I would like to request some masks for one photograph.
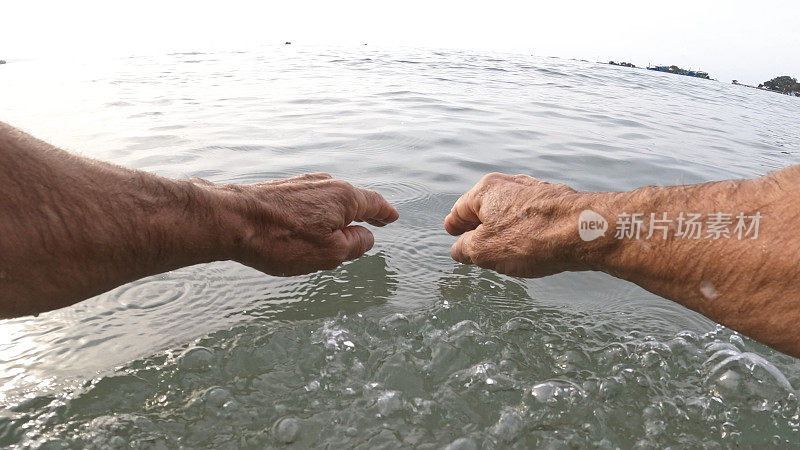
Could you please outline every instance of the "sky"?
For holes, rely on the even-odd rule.
[[[382,48],[407,47],[509,52],[597,61],[624,60],[638,65],[669,64],[704,71],[726,83],[734,79],[754,85],[779,75],[800,76],[800,10],[795,2],[779,0],[769,2],[681,0],[655,1],[466,1],[406,0],[402,2],[359,1],[193,1],[70,1],[4,0],[0,20],[0,59],[51,57],[85,58],[110,55],[123,56],[181,51],[245,50],[267,44],[281,44],[286,40],[298,45],[374,45]]]

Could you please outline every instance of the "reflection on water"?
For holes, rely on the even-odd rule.
[[[286,302],[274,302],[272,293],[268,292],[264,300],[255,302],[254,306],[246,311],[247,315],[267,320],[290,321],[325,318],[340,314],[353,314],[371,307],[384,304],[396,290],[398,282],[396,273],[389,269],[383,252],[379,252],[346,264],[334,270],[310,275],[300,288],[304,291],[301,296],[288,297]]]
[[[208,334],[182,346],[131,362],[109,375],[98,377],[65,395],[38,396],[10,408],[0,422],[4,444],[20,441],[26,429],[34,429],[39,443],[55,447],[69,443],[82,447],[262,447],[293,443],[300,447],[405,447],[500,448],[512,445],[528,448],[562,444],[577,448],[688,445],[760,446],[766,438],[777,447],[796,442],[800,406],[791,382],[797,383],[796,363],[792,382],[773,361],[788,369],[792,360],[764,350],[721,326],[704,334],[689,331],[653,333],[646,325],[621,326],[615,314],[602,311],[591,313],[550,307],[533,301],[520,281],[461,268],[438,279],[438,294],[424,310],[406,313],[385,311],[385,298],[394,284],[379,256],[360,278],[348,278],[345,271],[319,282],[366,289],[366,280],[377,280],[370,304],[342,306],[345,312],[308,319],[297,318],[306,305],[289,304],[277,313]],[[310,302],[328,303],[323,296]]]
[[[0,322],[0,446],[89,447],[262,447],[294,442],[298,446],[468,448],[716,446],[784,446],[800,442],[800,409],[794,389],[800,385],[800,363],[629,284],[598,273],[569,273],[538,280],[515,279],[452,263],[442,221],[454,201],[487,171],[523,173],[589,190],[623,190],[647,184],[685,183],[759,174],[798,162],[795,149],[800,147],[796,99],[702,80],[554,58],[446,52],[280,48],[251,53],[170,55],[75,63],[67,69],[42,60],[7,64],[0,73],[0,118],[64,147],[107,160],[176,177],[202,176],[214,181],[248,183],[322,170],[383,193],[401,212],[400,222],[375,231],[376,247],[369,255],[332,271],[287,279],[269,277],[231,262],[194,266],[141,280],[61,311]]]

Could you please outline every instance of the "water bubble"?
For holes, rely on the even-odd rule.
[[[421,398],[413,398],[413,404],[414,412],[424,415],[428,415],[432,414],[433,409],[434,405],[434,402],[430,400],[425,400]]]
[[[469,438],[463,437],[455,440],[448,445],[444,450],[477,450],[478,446],[475,441]]]
[[[409,320],[404,314],[396,313],[386,316],[379,320],[379,327],[384,331],[392,331],[403,330],[409,327]]]
[[[518,370],[518,363],[510,359],[502,359],[498,365],[499,369],[507,373],[512,373]]]
[[[273,427],[273,434],[277,440],[285,444],[289,444],[295,441],[299,435],[301,430],[301,421],[294,417],[286,417],[277,421]]]
[[[685,330],[678,333],[677,333],[676,337],[682,338],[683,339],[688,342],[693,343],[697,342],[699,340],[699,336],[695,332],[687,330]]]
[[[345,435],[346,435],[349,437],[354,437],[358,435],[358,431],[357,428],[353,427],[348,427],[345,431]]]
[[[778,401],[794,391],[791,385],[784,375],[772,364],[760,356],[749,352],[742,353],[729,349],[723,349],[713,354],[704,365],[708,366],[714,363],[708,373],[706,381],[712,391],[725,397],[742,399]]]
[[[559,380],[550,380],[545,382],[534,385],[531,390],[531,395],[538,401],[544,403],[554,403],[560,400],[572,400],[586,396],[581,388],[571,382]]]
[[[377,401],[378,410],[382,417],[387,417],[400,410],[403,408],[402,393],[398,391],[390,390],[381,394]]]
[[[240,405],[239,404],[236,400],[229,400],[222,405],[222,410],[229,414],[234,412],[238,410]]]
[[[715,341],[705,346],[706,352],[713,355],[712,357],[719,355],[733,355],[740,354],[741,350],[729,343]]]
[[[204,398],[206,404],[218,408],[223,406],[227,401],[231,399],[231,395],[226,389],[219,387],[212,387],[205,391]]]
[[[605,379],[600,383],[599,392],[602,397],[606,399],[610,399],[615,397],[623,392],[625,388],[626,384],[624,380],[618,376]]]
[[[351,387],[347,387],[343,390],[343,394],[346,396],[351,397],[356,395],[358,393]]]
[[[535,330],[535,322],[529,318],[521,317],[514,317],[506,322],[502,327],[502,331],[506,332],[523,331]]]
[[[588,364],[589,358],[581,350],[571,349],[556,357],[554,361],[557,367],[560,368],[562,372],[568,372],[580,370],[580,368],[584,367]]]
[[[655,351],[651,350],[642,355],[642,366],[649,368],[653,368],[659,366],[664,362],[660,354]]]
[[[732,334],[729,339],[730,343],[736,346],[739,350],[744,351],[745,349],[745,345],[743,340],[741,336],[737,334]]]
[[[498,421],[489,432],[503,441],[509,442],[515,439],[522,429],[524,424],[523,418],[519,411],[515,409],[506,407],[502,412]]]
[[[201,371],[206,370],[213,365],[214,359],[214,354],[209,348],[199,347],[191,347],[187,349],[177,358],[178,364],[182,369],[189,371]]]
[[[422,375],[417,370],[413,361],[413,357],[406,352],[398,352],[385,359],[376,373],[375,377],[391,389],[400,390],[410,393],[417,393],[422,391],[424,382]]]
[[[477,336],[484,335],[478,324],[471,320],[465,320],[455,324],[449,329],[448,334],[449,339],[455,339],[463,337],[473,336]]]
[[[316,344],[322,344],[328,350],[340,350],[340,345],[347,341],[353,342],[352,341],[349,335],[349,331],[336,324],[333,320],[327,320],[320,329],[316,330],[312,335],[311,343]]]
[[[69,449],[74,448],[72,444],[66,440],[60,439],[50,439],[36,445],[32,446],[38,450],[65,450]],[[124,448],[124,439],[123,441],[123,446],[118,446],[117,448]]]
[[[645,421],[645,434],[649,436],[656,436],[660,435],[664,433],[666,429],[666,424],[663,420],[657,419],[652,418]]]
[[[363,378],[366,371],[366,369],[362,362],[356,359],[352,362],[352,366],[350,368],[351,376],[359,378]]]
[[[619,448],[618,446],[613,445],[611,441],[606,438],[604,438],[600,440],[592,443],[593,448],[603,450],[611,450]]]
[[[439,342],[433,347],[431,356],[430,363],[426,365],[425,370],[432,376],[434,380],[439,380],[446,379],[450,374],[467,367],[470,362],[469,357],[457,347],[447,342]]]
[[[678,336],[669,341],[667,345],[669,346],[671,352],[677,355],[684,355],[693,352],[696,348],[684,338]]]

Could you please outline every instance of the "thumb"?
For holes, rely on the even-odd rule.
[[[346,240],[346,245],[347,251],[346,256],[346,260],[354,260],[361,256],[372,248],[374,244],[374,236],[369,230],[362,226],[356,225],[351,225],[342,230]]]
[[[451,255],[452,259],[463,264],[474,264],[471,253],[473,249],[472,241],[477,230],[471,230],[473,231],[468,231],[461,235],[457,241],[451,246]]]

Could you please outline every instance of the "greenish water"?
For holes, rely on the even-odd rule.
[[[257,53],[183,54],[76,63],[56,79],[49,61],[10,62],[0,70],[1,119],[83,154],[176,177],[201,176],[217,182],[251,182],[320,170],[379,191],[399,208],[401,220],[376,233],[376,247],[369,255],[335,270],[289,279],[272,278],[229,262],[185,268],[136,282],[67,309],[0,323],[0,446],[59,448],[283,447],[374,448],[470,448],[791,447],[800,444],[800,363],[625,282],[597,273],[564,274],[537,280],[515,279],[451,262],[442,220],[457,197],[488,171],[523,173],[582,189],[621,190],[648,184],[675,184],[757,175],[798,162],[797,99],[701,80],[583,62],[523,56],[442,52],[313,49],[292,46]]]

